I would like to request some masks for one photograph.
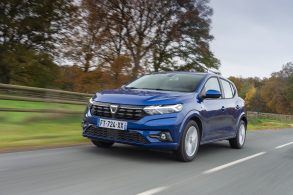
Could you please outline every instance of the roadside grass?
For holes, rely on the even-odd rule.
[[[263,118],[250,118],[248,122],[248,130],[261,130],[274,129],[291,128],[293,127],[293,121],[288,121],[275,119]]]
[[[0,100],[0,108],[6,108],[31,109],[50,109],[74,111],[83,111],[85,108],[86,104],[84,105],[65,104],[59,103],[38,102],[21,101],[9,100],[8,100]]]
[[[0,112],[0,150],[42,147],[60,146],[78,144],[86,142],[86,140],[81,135],[81,126],[82,114],[85,109],[85,105],[76,105],[55,103],[37,102],[6,100],[0,100],[0,108],[47,109],[74,111],[80,111],[81,114],[41,113],[19,112]]]
[[[15,112],[3,113],[3,111],[0,115],[0,150],[6,149],[34,147],[39,147],[63,145],[69,145],[82,143],[86,141],[81,135],[81,125],[80,127],[82,116],[80,115],[71,115],[40,113],[13,113]]]
[[[50,113],[39,113],[17,112],[0,112],[0,151],[27,148],[37,148],[61,146],[72,145],[86,143],[87,139],[83,138],[81,134],[82,132],[81,126],[82,114],[72,114]],[[85,108],[83,105],[76,105],[53,103],[34,102],[20,101],[0,100],[0,108],[15,108],[38,109],[54,109],[78,111],[82,113]],[[248,130],[272,129],[276,129],[292,127],[293,122],[289,121],[285,121],[263,118],[253,118],[249,120]]]

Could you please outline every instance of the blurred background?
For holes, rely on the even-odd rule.
[[[82,137],[80,124],[83,112],[89,99],[95,92],[100,90],[119,87],[144,74],[156,71],[205,71],[207,67],[216,71],[223,65],[210,48],[210,43],[214,38],[211,33],[213,9],[207,0],[152,1],[144,0],[140,1],[66,0],[46,0],[42,1],[34,0],[1,0],[0,6],[0,151],[5,150],[36,147],[51,147],[87,143]],[[249,129],[270,129],[292,127],[293,123],[293,62],[286,62],[280,70],[267,77],[245,77],[234,75],[230,75],[229,79],[235,83],[239,94],[246,101],[249,119]]]

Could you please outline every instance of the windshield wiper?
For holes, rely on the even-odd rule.
[[[159,88],[153,88],[155,89],[150,89],[152,90],[165,91],[167,90]]]
[[[134,87],[130,87],[124,86],[124,88],[129,89],[138,89],[140,88]]]
[[[151,90],[162,91],[173,91],[175,90],[170,90],[159,88],[140,88],[143,89]]]
[[[181,92],[188,92],[186,91],[181,91],[169,89],[163,89],[157,88],[159,89],[151,89],[153,90],[164,91],[168,91]]]
[[[157,88],[144,88],[130,87],[126,87],[126,86],[123,88],[130,89],[142,89],[149,90],[164,91],[178,91],[176,90],[167,89]]]
[[[159,89],[153,88],[144,88],[140,87],[142,88],[134,87],[126,87],[126,86],[123,88],[130,89],[140,89],[153,90],[162,90],[164,89],[160,89],[158,88]]]

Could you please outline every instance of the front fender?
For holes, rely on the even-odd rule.
[[[178,140],[181,140],[181,138],[183,131],[187,124],[191,119],[195,117],[199,119],[201,121],[202,127],[203,125],[202,121],[203,121],[201,116],[199,112],[196,110],[192,110],[188,112],[185,117],[182,123],[181,124],[179,131],[179,137],[180,139]],[[202,136],[202,132],[204,131],[201,131],[201,138]]]

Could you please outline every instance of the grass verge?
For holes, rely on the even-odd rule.
[[[69,115],[41,113],[17,113],[9,112],[7,113],[0,113],[0,150],[7,149],[34,147],[41,147],[48,146],[80,144],[86,141],[81,135],[81,126],[80,126],[82,115]]]
[[[286,121],[274,119],[264,118],[251,118],[253,119],[249,119],[248,124],[248,129],[251,130],[259,130],[274,129],[291,128],[293,127],[293,121]]]
[[[10,112],[0,112],[0,151],[26,148],[47,147],[62,146],[78,144],[86,142],[86,140],[81,135],[81,125],[82,114],[68,114],[32,113]],[[54,103],[21,101],[7,100],[0,100],[0,108],[47,109],[74,111],[79,111],[83,112],[86,107],[82,105],[77,105]]]
[[[0,108],[6,108],[31,109],[50,109],[59,110],[78,111],[82,111],[84,110],[86,105],[82,105],[66,104],[56,103],[38,102],[21,101],[9,100],[0,100]]]
[[[0,112],[0,151],[7,150],[13,150],[15,149],[20,150],[24,148],[38,148],[73,145],[87,142],[87,140],[81,136],[81,126],[80,126],[82,115],[76,114],[72,115],[66,114],[33,113],[7,112]],[[12,108],[53,109],[83,111],[86,106],[78,105],[63,104],[53,103],[33,102],[0,100],[0,108]],[[262,118],[249,119],[248,130],[270,129],[292,128],[293,122]]]

